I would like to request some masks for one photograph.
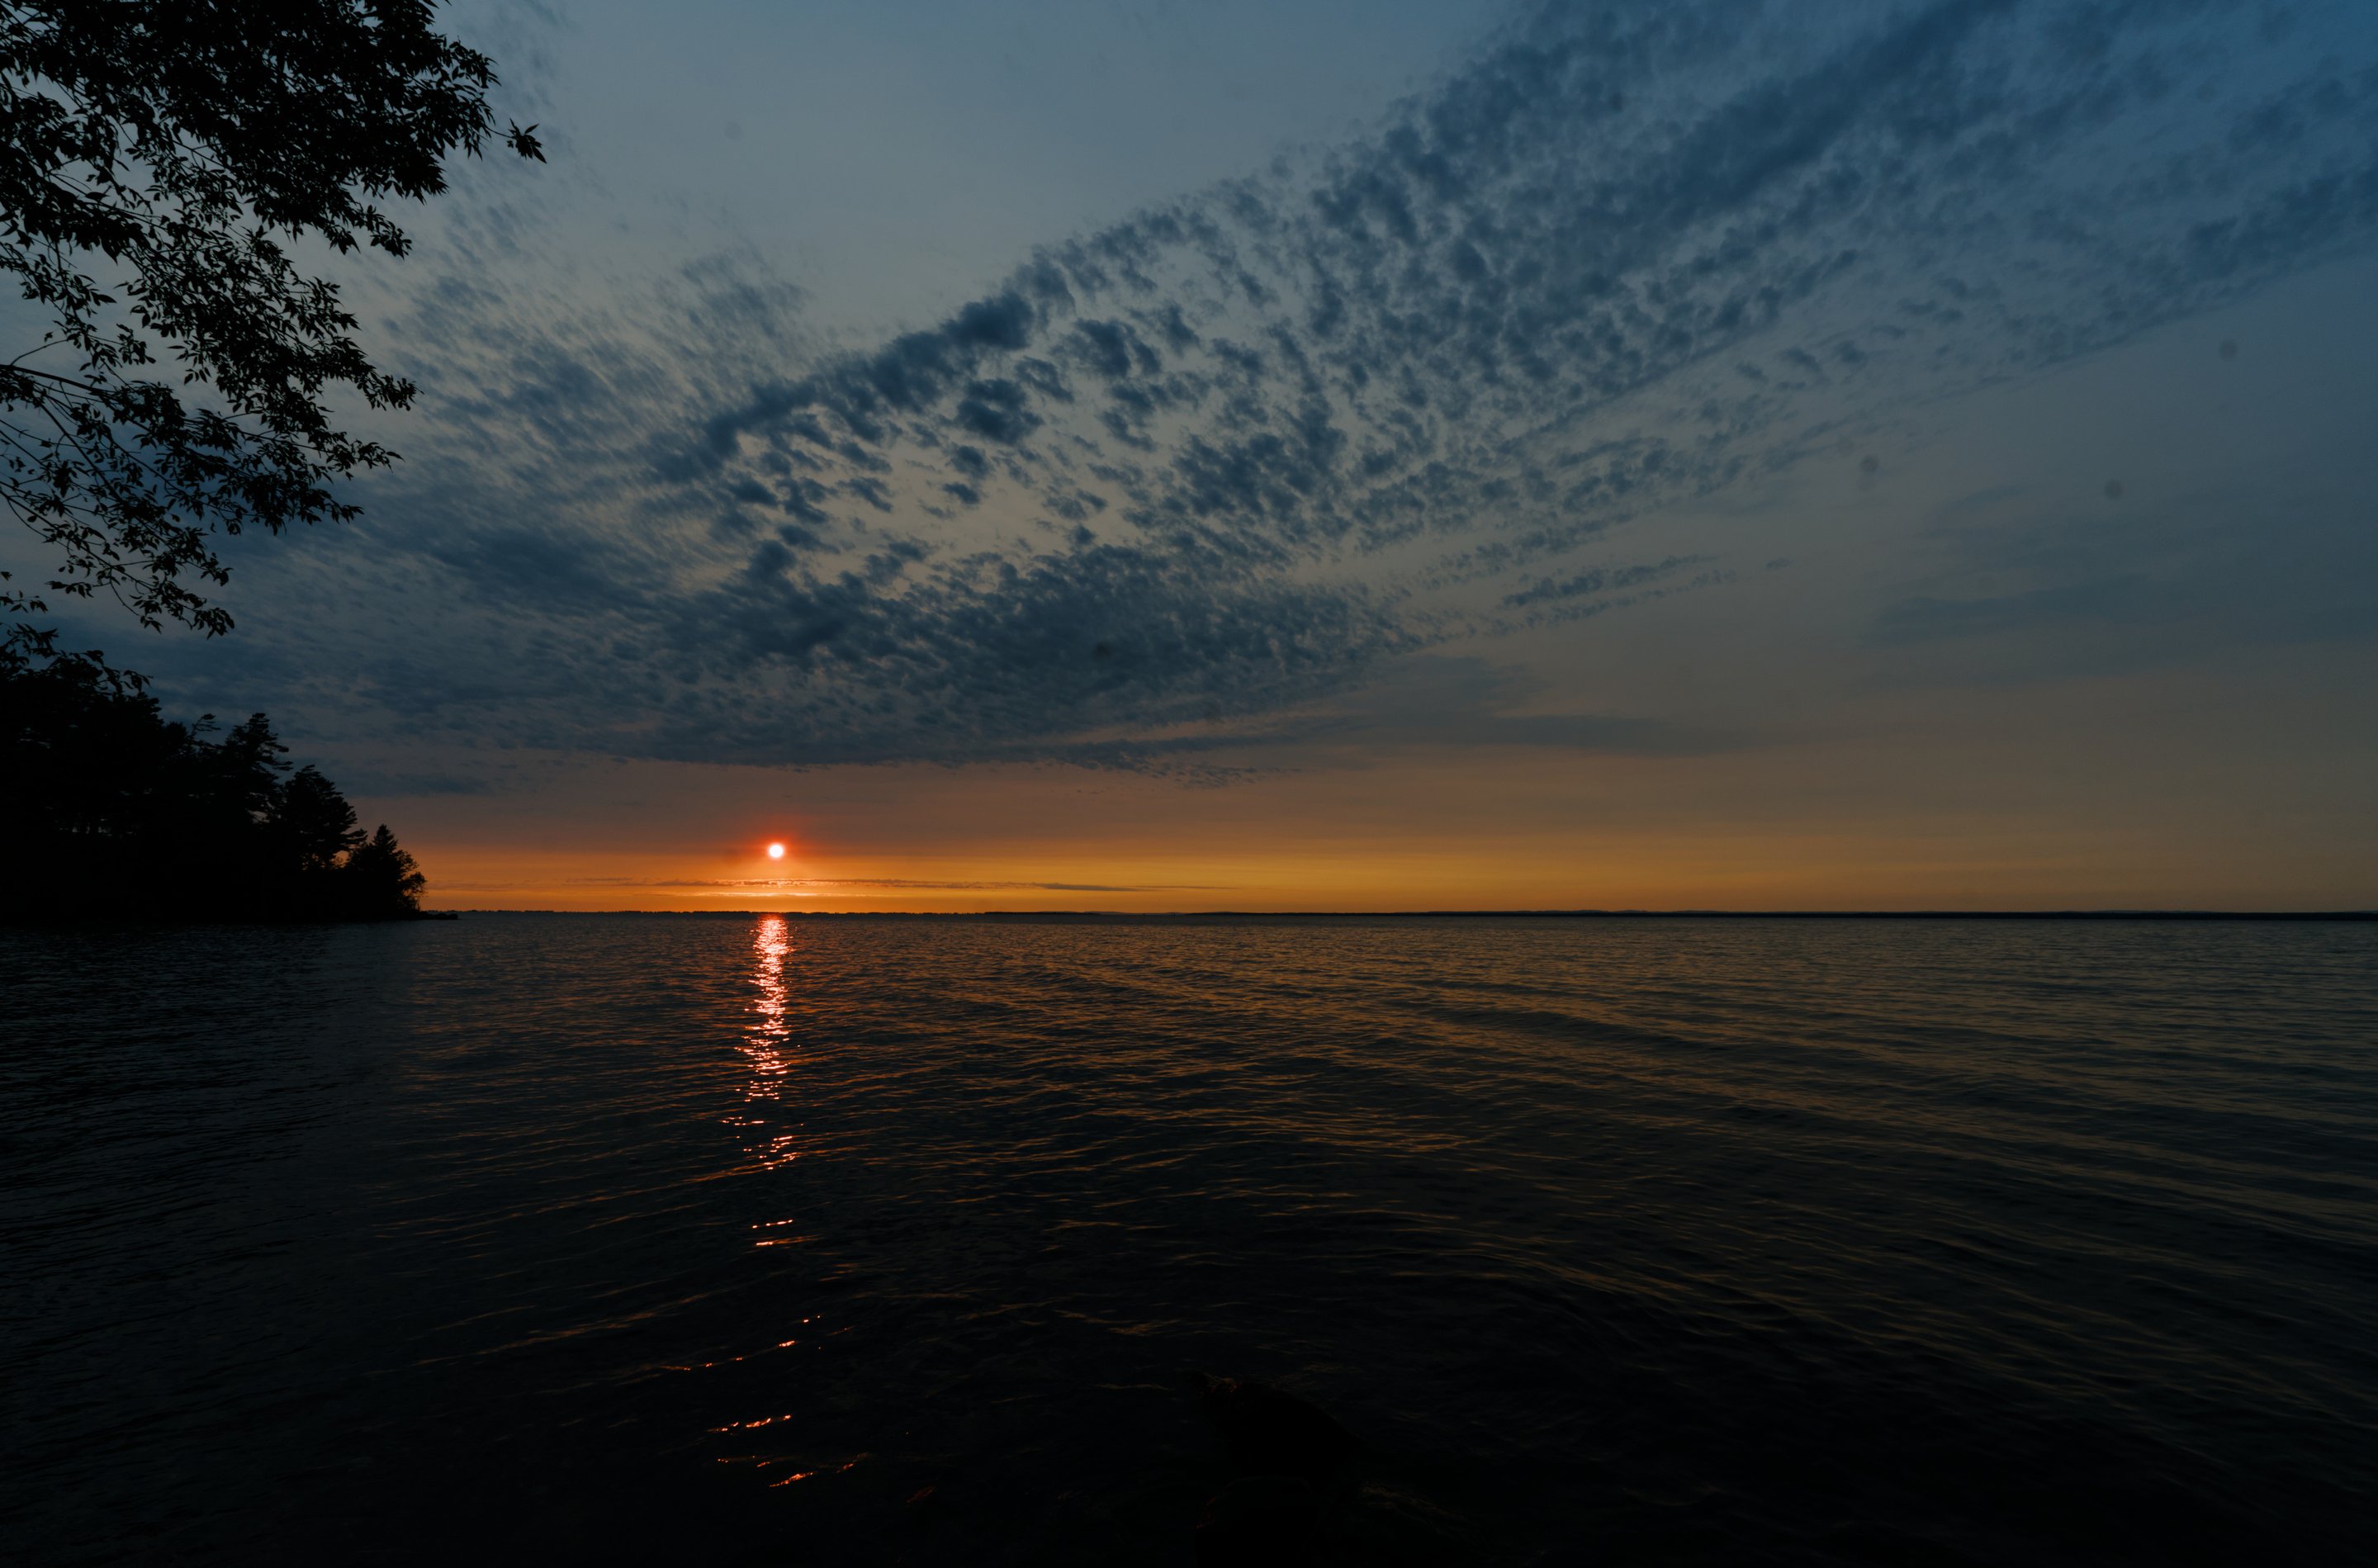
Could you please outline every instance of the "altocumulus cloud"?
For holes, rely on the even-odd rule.
[[[1963,0],[1856,7],[1627,0],[1533,8],[1359,143],[1197,194],[1048,248],[946,320],[866,349],[823,350],[801,335],[799,297],[751,264],[694,267],[660,294],[605,310],[465,280],[503,275],[500,234],[412,305],[400,341],[442,411],[407,473],[374,496],[375,604],[412,652],[348,677],[283,656],[291,687],[390,714],[400,725],[631,755],[776,764],[1015,759],[1170,768],[1238,727],[1357,689],[1386,660],[1724,581],[1726,563],[1658,548],[1657,511],[1831,450],[1846,425],[1890,400],[1939,397],[2101,348],[2369,241],[2378,211],[2378,11],[2360,4],[2218,4],[2209,0]],[[1925,604],[1888,628],[1904,639],[1984,608]]]

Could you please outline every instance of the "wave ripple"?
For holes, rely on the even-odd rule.
[[[1330,1411],[1367,1444],[1329,1548],[1344,1562],[2334,1562],[2369,1551],[2378,1512],[2378,927],[2344,925],[1442,920],[1002,923],[489,916],[450,925],[301,932],[0,934],[0,1331],[6,1337],[0,1532],[33,1561],[408,1561],[428,1553],[605,1561],[1187,1562],[1197,1510],[1230,1474],[1183,1382],[1190,1368],[1272,1382]]]

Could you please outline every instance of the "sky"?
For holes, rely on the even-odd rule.
[[[233,545],[232,635],[214,640],[78,625],[157,681],[170,712],[259,710],[422,859],[433,906],[550,909],[2322,908],[2378,906],[2378,7],[2333,0],[1789,4],[1679,0],[1504,6],[1306,0],[869,6],[864,4],[462,5],[441,15],[498,62],[498,118],[537,123],[550,161],[472,162],[414,221],[414,255],[332,265],[376,358],[421,385],[412,412],[351,415],[404,461],[354,487],[360,522]]]

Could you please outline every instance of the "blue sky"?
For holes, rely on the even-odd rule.
[[[2369,411],[2378,405],[2378,13],[2354,4],[1684,4],[531,6],[449,12],[505,69],[504,111],[542,124],[552,162],[473,166],[421,224],[417,256],[349,277],[374,349],[424,389],[380,433],[406,457],[353,528],[239,547],[231,639],[125,648],[174,696],[232,712],[260,706],[486,902],[669,901],[728,876],[754,832],[811,844],[809,895],[907,897],[931,881],[1148,888],[1156,907],[1201,903],[2377,903]]]

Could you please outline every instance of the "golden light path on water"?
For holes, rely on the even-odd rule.
[[[1175,1562],[1238,1467],[1181,1376],[1191,1368],[1276,1382],[1346,1424],[1366,1445],[1313,1562],[1568,1562],[1582,1534],[1637,1562],[2327,1564],[2372,1561],[2371,1237],[2378,1232],[2378,924],[2360,922],[1534,920],[838,921],[757,912],[704,919],[516,915],[297,933],[271,945],[217,929],[0,930],[0,1239],[6,1299],[0,1536],[18,1562],[274,1562],[334,1539],[343,1562]]]
[[[753,930],[753,997],[750,1005],[751,1021],[739,1046],[751,1065],[752,1074],[743,1095],[746,1105],[780,1101],[782,1082],[792,1067],[785,963],[792,949],[789,923],[779,915],[762,916]],[[797,1137],[790,1131],[780,1131],[744,1145],[763,1169],[780,1167],[797,1157],[792,1148]],[[755,1134],[773,1124],[765,1116],[746,1114],[726,1118],[727,1124]]]

